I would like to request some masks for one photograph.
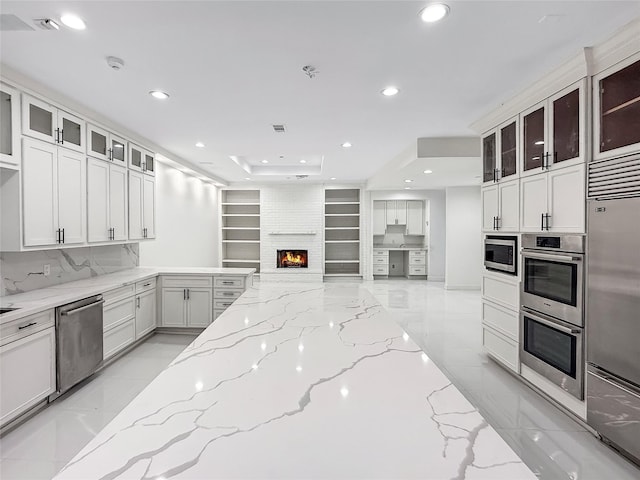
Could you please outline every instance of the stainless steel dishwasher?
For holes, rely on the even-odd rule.
[[[102,305],[104,301],[101,295],[96,295],[56,308],[57,370],[57,391],[49,398],[54,398],[60,395],[95,372],[103,364],[103,310]]]

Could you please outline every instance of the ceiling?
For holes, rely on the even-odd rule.
[[[27,23],[42,17],[57,19],[65,12],[75,12],[87,22],[87,30],[77,32],[63,27],[60,31],[5,31],[0,34],[2,63],[58,91],[151,140],[181,159],[230,182],[282,181],[296,174],[309,174],[308,181],[366,182],[420,137],[473,136],[468,125],[588,45],[597,44],[640,13],[640,1],[450,1],[451,14],[438,24],[423,24],[416,14],[428,1],[179,1],[2,1],[2,14],[14,14]],[[404,188],[403,173],[375,183],[382,188]],[[106,56],[122,57],[125,67],[115,72],[106,65]],[[147,94],[152,88],[169,92],[169,100],[158,101]],[[382,97],[380,90],[394,84],[401,90],[395,97]],[[311,79],[301,69],[308,64],[316,67],[317,75]],[[467,184],[469,172],[462,181],[453,176],[444,183]],[[275,133],[272,124],[285,124],[286,133]],[[342,148],[341,143],[351,141],[352,148]],[[547,14],[552,21],[539,22]]]

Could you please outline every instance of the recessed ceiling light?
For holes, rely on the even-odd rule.
[[[424,170],[423,173],[425,174],[429,174],[433,173],[432,170]]]
[[[86,25],[84,21],[76,15],[70,14],[65,14],[61,16],[61,22],[68,27],[73,29],[82,30],[86,29]]]
[[[430,5],[429,5],[420,11],[419,15],[422,20],[427,23],[431,23],[436,22],[443,19],[449,13],[450,9],[448,5],[439,3],[435,3]]]
[[[353,145],[349,142],[344,142],[341,146],[344,148],[349,148]]]
[[[245,177],[245,180],[250,180],[250,177]]]
[[[301,164],[305,164],[306,162],[306,160],[302,159],[300,161]]]
[[[336,180],[338,178],[334,177],[329,178],[332,180]]]
[[[153,90],[149,92],[150,95],[157,99],[165,99],[169,98],[169,94],[166,93],[162,91],[157,90]]]
[[[387,96],[393,96],[399,93],[399,89],[397,87],[393,86],[388,86],[390,87],[387,87],[381,91],[382,95]]]
[[[407,189],[405,190],[411,189],[411,187],[406,187],[403,189]]]
[[[203,148],[205,147],[204,143],[200,142],[198,142],[194,145],[199,148]]]
[[[261,163],[265,164],[269,163],[268,160],[264,159],[260,161],[262,162]]]
[[[404,181],[405,183],[409,183],[413,182],[413,180],[409,179],[405,179]]]

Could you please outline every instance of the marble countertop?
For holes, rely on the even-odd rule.
[[[175,267],[139,267],[135,268],[66,283],[9,296],[0,297],[0,307],[7,308],[17,308],[17,310],[0,315],[0,325],[14,320],[84,298],[102,293],[116,288],[160,275],[178,274],[183,275],[229,275],[233,274],[246,276],[256,272],[253,268]]]
[[[191,344],[58,473],[57,480],[94,479],[328,478],[517,479],[532,480],[536,478],[487,422],[397,324],[362,284],[295,284],[263,282],[249,289]]]
[[[426,251],[429,250],[425,247],[415,247],[407,246],[403,247],[391,245],[375,245],[374,244],[373,249],[389,250],[400,251]]]

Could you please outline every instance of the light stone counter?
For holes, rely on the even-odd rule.
[[[14,320],[84,298],[106,292],[115,288],[165,274],[214,276],[219,275],[236,275],[247,276],[254,273],[255,269],[247,268],[169,267],[139,267],[135,268],[66,283],[9,296],[0,297],[0,307],[9,308],[17,308],[18,310],[0,315],[0,324]]]
[[[365,288],[357,284],[336,284],[300,285],[265,282],[251,288],[212,324],[76,456],[55,479],[122,479],[301,478],[485,479],[532,480],[536,478],[486,421],[396,323]]]

